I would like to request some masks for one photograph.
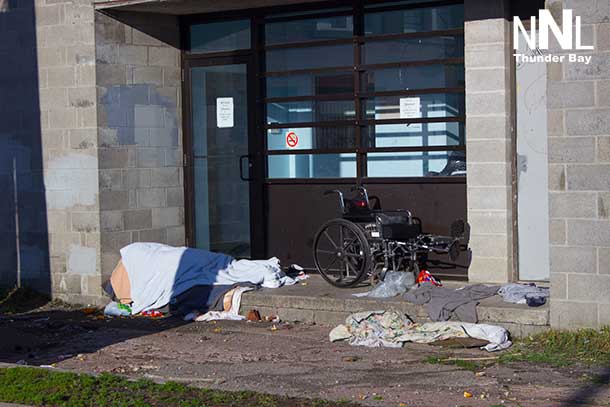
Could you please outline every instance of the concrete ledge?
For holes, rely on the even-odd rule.
[[[370,287],[361,287],[353,289],[340,289],[332,286],[316,275],[312,275],[305,285],[299,284],[278,289],[264,289],[244,294],[240,311],[244,313],[251,309],[256,309],[264,315],[276,314],[285,321],[298,321],[333,326],[343,322],[348,315],[355,312],[374,310],[396,310],[404,313],[417,322],[430,322],[425,306],[414,305],[403,300],[399,297],[388,299],[374,299],[352,297],[352,293],[368,291]],[[477,308],[480,322],[503,326],[515,337],[521,337],[537,333],[549,329],[549,304],[536,308],[531,308],[524,305],[504,303],[501,297],[495,296],[482,301]],[[448,287],[460,285],[455,283],[446,283]]]

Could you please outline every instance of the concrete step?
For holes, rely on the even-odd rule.
[[[370,287],[366,286],[350,289],[340,289],[328,284],[318,275],[311,275],[304,285],[300,284],[274,289],[264,289],[245,293],[242,302],[241,310],[243,314],[252,309],[256,309],[263,315],[275,314],[285,321],[298,321],[333,326],[344,322],[349,313],[374,310],[396,310],[404,313],[417,322],[430,322],[424,306],[412,304],[399,297],[387,299],[354,298],[353,293],[368,291]],[[479,318],[479,322],[503,326],[515,337],[523,337],[549,329],[549,307],[548,303],[540,307],[532,308],[526,305],[505,303],[499,295],[481,301],[477,309]],[[444,287],[457,288],[465,283],[447,282]]]

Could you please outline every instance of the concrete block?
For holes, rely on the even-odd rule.
[[[567,130],[568,135],[606,135],[610,133],[610,109],[597,109],[593,110],[568,110],[566,118]],[[571,64],[574,65],[582,65],[580,64]],[[610,70],[610,65],[608,69]]]
[[[103,280],[107,280],[111,275],[119,260],[121,259],[120,252],[116,251],[116,252],[101,253],[101,275]]]
[[[169,147],[177,145],[178,139],[178,130],[174,127],[169,128],[152,128],[149,130],[150,138],[149,142],[151,146],[162,146]]]
[[[550,278],[551,299],[567,299],[567,274],[561,273],[551,273]]]
[[[108,169],[104,170],[100,170],[99,175],[99,181],[100,189],[109,190],[122,190],[124,187],[122,178],[122,174],[121,170],[117,169]]]
[[[471,226],[471,228],[479,233],[488,234],[486,233],[495,234],[502,234],[507,232],[508,224],[507,216],[505,212],[493,211],[490,212],[486,211],[473,210],[468,212],[468,221]]]
[[[593,192],[565,192],[555,193],[551,192],[549,195],[549,213],[551,218],[593,218],[597,216],[597,194]]]
[[[72,88],[68,89],[68,99],[70,106],[78,108],[87,108],[94,107],[96,103],[96,87],[79,87],[77,88]]]
[[[96,86],[96,65],[80,65],[76,67],[77,86]]]
[[[597,304],[594,302],[581,302],[565,301],[553,299],[550,304],[551,327],[558,329],[598,328],[597,308]]]
[[[79,45],[68,47],[66,49],[66,60],[68,64],[81,65],[87,65],[94,66],[96,61],[95,54],[95,49],[91,40],[91,43],[84,45]]]
[[[564,8],[574,10],[574,15],[581,16],[583,24],[601,23],[610,21],[610,4],[603,0],[599,1],[581,0],[565,0],[564,4]]]
[[[73,212],[71,215],[71,223],[72,231],[77,232],[87,232],[87,233],[100,231],[99,230],[100,219],[98,213],[94,212]]]
[[[107,253],[111,253],[115,254],[119,252],[119,250],[132,242],[131,236],[131,232],[123,231],[119,231],[115,232],[106,232],[101,235],[101,246],[102,254]],[[115,263],[113,267],[117,264]]]
[[[148,106],[140,105],[136,105],[134,109],[134,119],[133,126],[137,128],[162,128],[165,126],[164,115],[165,107],[152,105]]]
[[[610,80],[603,81],[596,81],[596,89],[597,105],[602,107],[606,107],[610,106]]]
[[[184,207],[184,187],[172,187],[166,189],[167,197],[167,205],[170,207]]]
[[[507,236],[503,234],[492,235],[490,234],[481,235],[477,234],[473,234],[471,237],[469,246],[472,251],[473,257],[486,257],[505,258],[509,255],[508,248]]]
[[[506,88],[507,78],[507,71],[503,69],[491,68],[478,68],[476,69],[466,69],[465,76],[466,87],[472,92],[504,90]]]
[[[165,166],[170,167],[182,166],[183,164],[183,154],[182,149],[178,148],[176,149],[165,149]]]
[[[181,68],[177,67],[163,67],[163,86],[168,87],[175,87],[181,84],[182,77]]]
[[[47,73],[48,87],[53,88],[61,88],[72,87],[76,86],[76,72],[74,66],[68,67],[52,67],[47,69]]]
[[[139,208],[161,208],[166,207],[166,194],[164,188],[150,188],[146,189],[137,189],[137,204]]]
[[[567,187],[568,190],[590,190],[606,191],[610,190],[610,165],[568,165],[566,173]]]
[[[139,65],[144,66],[147,64],[148,56],[148,51],[147,47],[121,44],[118,51],[119,51],[118,60],[120,64],[129,65]]]
[[[599,192],[598,195],[598,205],[597,203],[598,212],[597,214],[599,218],[604,219],[608,219],[610,216],[610,192]]]
[[[600,24],[596,25],[596,45],[595,49],[599,51],[606,51],[610,50],[610,22],[605,22]]]
[[[558,165],[550,164],[549,167],[548,179],[548,183],[549,191],[562,191],[566,189],[565,182],[565,167],[562,165]]]
[[[549,235],[550,243],[556,245],[564,245],[566,242],[566,221],[562,219],[558,220],[550,220],[549,227]]]
[[[597,138],[597,161],[602,162],[610,162],[610,137],[603,137],[601,136]]]
[[[511,175],[507,164],[491,163],[473,163],[469,162],[467,166],[468,182],[469,186],[496,187],[501,187],[510,184]]]
[[[101,148],[98,150],[99,154],[99,169],[118,169],[127,167],[128,153],[126,148]]]
[[[162,86],[163,84],[163,69],[160,67],[135,67],[130,70],[132,76],[131,79],[131,83],[136,84],[149,84],[153,85]]]
[[[599,246],[610,247],[610,221],[604,220],[576,220],[568,219],[567,224],[568,225],[567,232],[569,245],[586,246]]]
[[[136,210],[132,210],[124,211],[123,215],[125,230],[135,230],[148,229],[152,228],[152,213],[151,209],[138,209]]]
[[[490,19],[470,21],[465,22],[464,28],[465,44],[467,46],[484,43],[495,43],[508,42],[509,38],[509,26],[507,21],[500,18]]]
[[[595,159],[595,147],[596,141],[595,137],[548,137],[548,148],[549,162],[556,163],[584,163],[593,162]]]
[[[508,159],[509,155],[508,150],[510,146],[510,141],[502,139],[503,140],[475,140],[477,139],[467,141],[467,149],[468,163],[505,163],[509,161]]]
[[[81,276],[78,274],[52,274],[52,289],[53,293],[80,294],[81,284]]]
[[[511,207],[510,188],[496,187],[469,187],[467,193],[468,210],[506,210]]]
[[[175,246],[181,246],[185,245],[185,230],[184,226],[179,226],[173,227],[166,228],[167,240],[167,244]]]
[[[161,41],[157,39],[146,33],[134,28],[132,31],[132,43],[136,45],[144,45],[160,47],[166,47],[167,45]]]
[[[179,186],[181,181],[180,178],[180,171],[178,167],[168,167],[164,168],[151,168],[151,186],[155,187],[172,186]]]
[[[100,227],[102,232],[113,231],[111,232],[123,230],[123,211],[100,211]]]
[[[148,65],[150,66],[179,67],[179,55],[180,55],[178,50],[168,46],[163,47],[148,47]]]
[[[568,286],[568,299],[586,302],[596,302],[599,304],[606,304],[606,306],[610,305],[610,275],[597,275],[593,274],[589,275],[579,274],[570,274],[567,276]]]
[[[40,106],[41,109],[62,108],[68,108],[68,93],[66,88],[48,88],[39,90]]]
[[[610,275],[610,248],[600,248],[602,247],[598,248],[598,268],[599,266],[598,273],[601,274],[606,275]]]
[[[149,169],[130,169],[122,171],[123,178],[123,182],[126,188],[132,189],[135,188],[142,188],[151,186],[151,177]]]
[[[118,62],[119,49],[117,44],[107,43],[98,43],[95,48],[96,56],[96,62],[99,64],[117,64]]]
[[[166,229],[151,229],[147,230],[143,230],[138,233],[138,240],[142,242],[154,242],[166,244],[167,242],[167,238]]]
[[[181,208],[152,208],[152,227],[155,229],[168,227],[173,226],[178,226],[184,224],[184,222]]]
[[[127,191],[101,190],[99,196],[100,194],[100,210],[121,210],[129,208],[129,196]]]
[[[472,141],[476,139],[505,139],[509,137],[509,132],[510,128],[508,122],[508,117],[501,115],[494,116],[487,116],[467,117],[466,122],[466,130],[467,146],[469,146]]]
[[[69,140],[70,148],[75,149],[88,149],[93,148],[97,146],[97,129],[71,129],[69,132]]]
[[[498,283],[500,284],[509,282],[510,277],[512,270],[509,266],[509,262],[508,258],[486,258],[479,256],[473,256],[472,262],[469,268],[468,273],[469,282],[474,283],[478,282],[485,283]]]
[[[97,252],[95,248],[86,247],[74,245],[69,248],[67,272],[68,274],[91,275],[95,275],[97,271]]]
[[[559,136],[563,136],[564,134],[563,121],[564,123],[564,110],[555,110],[547,109],[547,132],[549,137]]]
[[[591,57],[591,61],[589,64],[579,63],[573,63],[565,62],[564,65],[566,80],[582,80],[605,79],[610,78],[610,62],[609,53],[601,53],[594,54],[589,54]]]
[[[483,67],[495,67],[499,69],[505,69],[509,60],[511,53],[511,49],[503,43],[492,43],[488,44],[467,44],[464,51],[465,53],[465,67],[468,69]]]
[[[600,328],[606,326],[610,326],[610,307],[608,306],[599,305],[598,308],[598,325]]]
[[[77,126],[77,117],[76,110],[72,108],[54,108],[49,110],[49,124],[50,128],[55,129],[69,129],[73,128]]]
[[[552,108],[586,107],[595,105],[595,101],[594,82],[590,81],[580,81],[576,82],[549,82],[547,86],[547,107]]]
[[[123,85],[127,83],[127,72],[126,67],[122,65],[106,64],[96,64],[97,80],[97,84],[100,86],[108,86]]]
[[[158,148],[143,148],[137,150],[137,168],[156,168],[163,167],[165,163],[165,153],[164,149]]]
[[[560,273],[597,273],[597,256],[595,248],[587,247],[577,247],[555,246],[550,246],[550,268],[551,274]]]
[[[480,93],[469,93],[468,87],[466,90],[466,116],[473,115],[507,115],[509,111],[509,99],[504,91]]]
[[[37,27],[53,25],[57,25],[63,22],[62,20],[64,8],[60,5],[49,5],[44,7],[38,6],[36,8],[36,23]]]

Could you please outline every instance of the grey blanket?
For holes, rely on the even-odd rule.
[[[411,289],[404,297],[408,301],[415,304],[426,304],[426,306],[430,319],[434,321],[445,321],[451,318],[461,321],[474,323],[478,322],[478,318],[476,308],[480,300],[493,296],[498,292],[500,286],[490,286],[479,284],[466,286],[460,289],[450,289],[442,287],[437,287],[430,283],[426,282],[421,284],[418,288]]]

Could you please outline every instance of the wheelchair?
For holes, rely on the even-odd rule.
[[[430,253],[447,254],[452,261],[456,260],[462,250],[467,250],[469,237],[469,225],[461,219],[454,221],[450,228],[450,236],[441,236],[422,232],[422,221],[406,209],[382,210],[380,199],[374,195],[370,197],[364,187],[358,186],[350,190],[357,192],[353,198],[347,199],[340,190],[328,190],[325,195],[337,194],[342,217],[329,220],[320,227],[314,238],[313,250],[314,262],[318,271],[327,282],[337,287],[346,288],[355,286],[367,279],[373,286],[381,282],[388,271],[399,271],[412,272],[416,279],[420,270],[425,267]]]

